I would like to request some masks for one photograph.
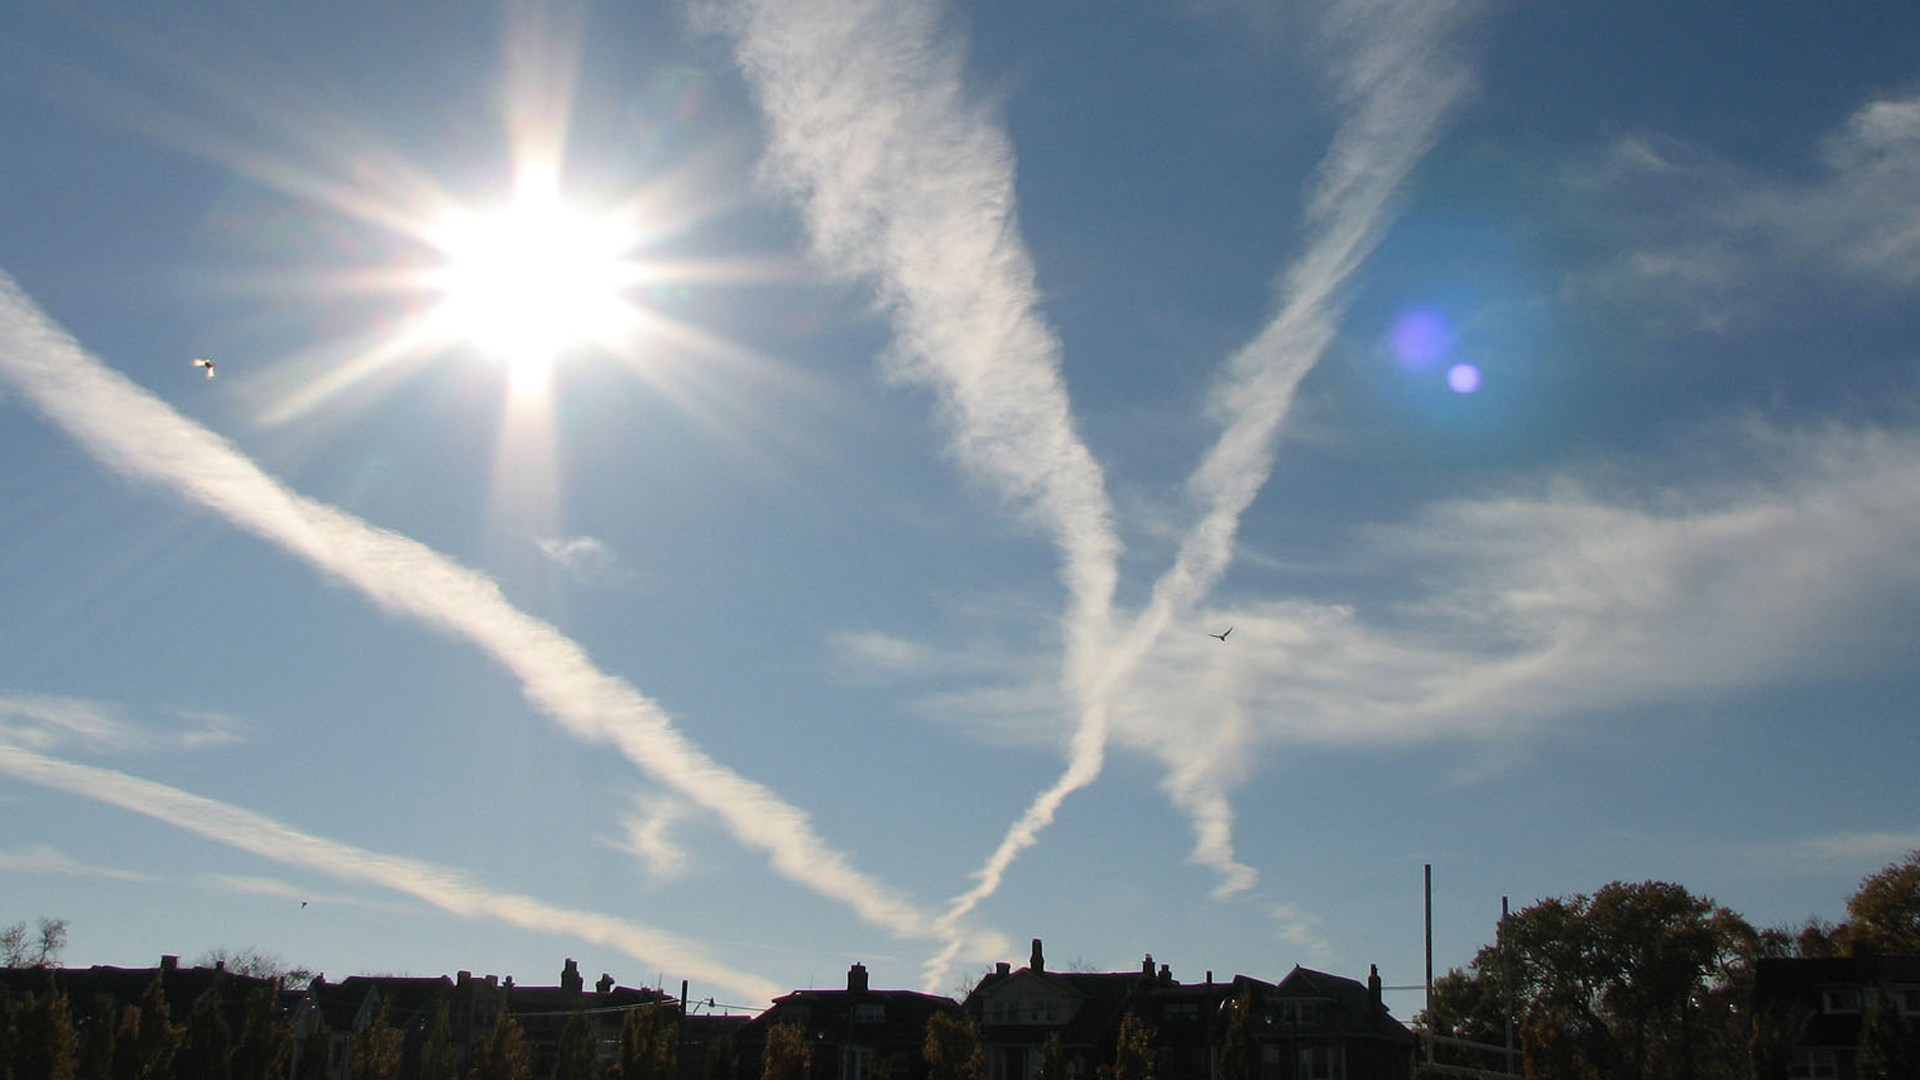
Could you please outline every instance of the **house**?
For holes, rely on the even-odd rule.
[[[1885,956],[1866,951],[1849,957],[1762,959],[1756,965],[1753,990],[1754,1040],[1754,1075],[1761,1080],[1853,1080],[1858,1074],[1862,1050],[1874,1045],[1884,1058],[1890,1053],[1893,1061],[1920,1061],[1920,956]]]
[[[346,1080],[352,1036],[386,1013],[386,1023],[404,1033],[399,1076],[415,1076],[443,1004],[447,1006],[448,1039],[463,1065],[471,1063],[476,1047],[490,1038],[500,1015],[511,1015],[522,1027],[535,1077],[552,1074],[564,1030],[577,1011],[591,1024],[596,1060],[602,1067],[618,1059],[621,1028],[629,1011],[638,1008],[665,1008],[678,1017],[681,1003],[656,989],[622,987],[606,974],[588,991],[575,960],[566,958],[558,986],[516,986],[512,976],[476,978],[466,970],[454,977],[352,976],[335,985],[314,977],[294,1011],[296,1041],[292,1066],[297,1069],[301,1055],[316,1052],[306,1037],[318,1015],[331,1033],[328,1045],[329,1075]]]
[[[1382,1001],[1382,984],[1376,967],[1371,970],[1366,983],[1297,966],[1269,991],[1255,991],[1252,996],[1257,1029],[1252,1040],[1259,1049],[1260,1080],[1404,1080],[1411,1076],[1416,1042],[1412,1032],[1389,1014]]]
[[[172,1025],[187,1025],[196,1003],[204,1000],[211,1005],[230,1033],[242,1031],[247,1000],[255,993],[276,989],[278,980],[248,976],[226,970],[224,962],[216,961],[212,967],[181,967],[176,955],[163,955],[158,967],[128,968],[100,965],[83,968],[0,968],[0,987],[18,1001],[28,994],[44,994],[51,984],[66,995],[77,1036],[86,1041],[100,1024],[110,1034],[125,1008],[140,1005],[156,978]]]
[[[1248,1080],[1407,1080],[1412,1072],[1414,1037],[1382,1005],[1377,971],[1367,983],[1297,967],[1276,985],[1240,975],[1228,982],[1180,983],[1148,953],[1137,973],[1048,972],[1040,939],[1033,939],[1029,966],[1015,971],[1002,962],[973,989],[963,1007],[980,1022],[986,1054],[986,1080],[1029,1080],[1038,1074],[1049,1041],[1055,1038],[1068,1074],[1076,1080],[1093,1080],[1102,1066],[1112,1065],[1122,1021],[1130,1014],[1148,1028],[1157,1080],[1220,1080],[1230,1040],[1240,1038],[1254,1061]],[[1230,1032],[1242,1000],[1248,1005],[1238,1036]]]
[[[734,1080],[748,1080],[759,1075],[769,1027],[788,1023],[801,1029],[812,1048],[812,1077],[816,1080],[924,1080],[929,1073],[923,1055],[928,1023],[933,1014],[959,1015],[960,1006],[950,998],[905,990],[872,990],[864,964],[856,963],[849,968],[845,989],[796,991],[775,999],[770,1008],[740,1028],[735,1037],[739,1070]]]

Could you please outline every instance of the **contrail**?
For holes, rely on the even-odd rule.
[[[1034,268],[1018,234],[1014,205],[1013,154],[1008,138],[983,109],[964,98],[962,52],[941,39],[938,5],[870,0],[739,0],[722,9],[722,20],[769,123],[769,175],[798,198],[820,257],[844,273],[871,278],[893,318],[900,373],[934,388],[949,416],[956,457],[1047,528],[1060,554],[1068,596],[1063,682],[1081,710],[1063,775],[1016,822],[969,889],[939,920],[949,958],[960,948],[957,922],[993,891],[1017,854],[1034,843],[1066,796],[1094,780],[1104,763],[1106,705],[1098,658],[1109,646],[1120,543],[1102,470],[1078,435],[1059,367],[1060,343],[1038,315]],[[929,985],[939,980],[945,959],[930,964]]]
[[[9,275],[0,271],[0,376],[109,469],[168,487],[355,586],[380,605],[472,642],[517,677],[528,700],[576,738],[615,745],[629,760],[719,817],[741,843],[765,851],[777,873],[852,908],[864,919],[901,937],[927,936],[930,924],[906,899],[859,870],[818,836],[805,812],[711,759],[675,729],[665,711],[627,682],[599,671],[581,647],[551,626],[506,602],[495,582],[408,538],[292,492],[215,434],[176,413],[160,399],[97,360],[40,312]]]
[[[713,962],[695,945],[671,933],[610,915],[562,908],[526,895],[493,891],[450,869],[415,859],[378,853],[307,834],[266,816],[135,776],[50,757],[0,743],[0,773],[57,790],[111,804],[277,862],[404,893],[464,918],[489,918],[541,933],[558,931],[616,949],[644,964],[675,971],[749,995],[756,1000],[770,1000],[782,992],[772,981]]]
[[[1187,484],[1201,515],[1184,536],[1173,564],[1156,582],[1148,604],[1115,648],[1105,685],[1116,688],[1132,673],[1170,623],[1189,614],[1220,580],[1231,560],[1240,517],[1271,474],[1280,429],[1301,380],[1312,370],[1334,337],[1345,305],[1341,290],[1387,230],[1403,182],[1436,139],[1447,116],[1474,86],[1471,75],[1447,50],[1447,36],[1474,5],[1413,0],[1367,0],[1346,5],[1329,20],[1327,32],[1351,57],[1338,77],[1341,97],[1350,109],[1322,163],[1306,209],[1310,244],[1279,283],[1280,310],[1258,335],[1231,358],[1212,400],[1225,428]],[[1183,791],[1176,782],[1172,794],[1195,818],[1197,862],[1214,867],[1225,878],[1218,894],[1248,887],[1254,872],[1231,857],[1230,814],[1220,790],[1205,784]]]

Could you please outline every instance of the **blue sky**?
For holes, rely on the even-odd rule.
[[[221,4],[161,15],[16,5],[0,45],[0,611],[0,920],[67,917],[69,962],[127,964],[251,945],[329,974],[474,970],[551,983],[562,961],[747,1007],[867,963],[877,984],[951,992],[1040,936],[1054,965],[1123,970],[1149,952],[1185,979],[1313,968],[1420,981],[1422,865],[1434,865],[1436,963],[1466,963],[1500,910],[1621,880],[1672,879],[1769,925],[1838,915],[1858,879],[1920,846],[1912,799],[1920,538],[1920,27],[1906,10],[1393,3],[961,5],[704,0],[687,5],[271,11]],[[517,221],[549,251],[533,279],[495,282],[474,253]]]

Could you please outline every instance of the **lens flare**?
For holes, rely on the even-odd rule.
[[[1405,312],[1396,319],[1389,332],[1389,344],[1396,360],[1402,367],[1412,370],[1428,370],[1451,352],[1456,342],[1456,337],[1451,323],[1443,313],[1431,308],[1416,308]]]
[[[1451,367],[1446,375],[1449,387],[1457,393],[1468,394],[1475,392],[1481,385],[1481,374],[1477,367],[1468,363],[1460,363]]]

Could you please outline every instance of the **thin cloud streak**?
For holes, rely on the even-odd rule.
[[[1059,363],[1060,344],[1039,314],[1034,267],[1018,233],[1014,204],[1013,154],[1008,138],[984,108],[965,99],[962,51],[942,36],[936,4],[741,1],[712,9],[733,39],[737,61],[753,85],[770,130],[769,175],[802,206],[817,253],[839,271],[873,280],[894,323],[897,375],[933,387],[949,419],[956,458],[1052,534],[1066,588],[1064,683],[1082,708],[1062,777],[1033,803],[938,923],[949,943],[927,971],[926,984],[937,985],[962,944],[957,923],[995,890],[1014,857],[1033,844],[1067,795],[1091,782],[1103,767],[1106,732],[1097,674],[1109,637],[1120,544],[1103,472],[1076,430]]]
[[[147,882],[157,880],[151,875],[141,872],[82,863],[56,848],[45,844],[35,844],[19,852],[0,851],[0,872],[98,877],[126,881]]]
[[[0,271],[0,374],[52,421],[114,471],[171,488],[357,587],[378,604],[473,642],[517,677],[528,700],[577,738],[615,745],[629,760],[721,818],[740,842],[767,852],[777,873],[846,905],[870,922],[902,937],[926,933],[927,922],[906,899],[856,868],[815,833],[808,815],[765,787],[716,763],[676,730],[664,710],[625,681],[599,671],[582,648],[551,625],[513,608],[492,581],[419,543],[287,490],[216,434],[179,415],[158,398],[94,358],[38,311],[8,275]]]
[[[303,833],[263,815],[120,772],[73,763],[0,744],[0,773],[67,793],[94,799],[149,817],[258,856],[328,874],[339,879],[374,884],[415,897],[451,913],[467,918],[486,917],[540,933],[559,931],[617,949],[644,963],[669,968],[757,998],[770,999],[781,991],[768,980],[723,966],[705,957],[695,945],[664,931],[608,915],[562,908],[528,896],[486,889],[458,872],[418,860],[377,853]]]
[[[1231,562],[1240,517],[1270,477],[1282,425],[1301,380],[1311,371],[1335,336],[1345,304],[1340,292],[1388,228],[1402,184],[1437,138],[1447,115],[1472,90],[1472,76],[1448,51],[1448,36],[1471,8],[1467,5],[1371,0],[1339,8],[1328,20],[1327,34],[1348,58],[1339,76],[1339,94],[1350,110],[1320,167],[1306,213],[1311,242],[1280,283],[1281,310],[1255,338],[1231,359],[1211,401],[1226,427],[1187,485],[1202,514],[1182,540],[1174,562],[1155,584],[1149,602],[1115,650],[1103,685],[1116,689],[1130,677],[1172,622],[1186,617],[1216,586]],[[1216,896],[1250,887],[1255,871],[1234,859],[1223,794],[1209,782],[1190,790],[1174,783],[1173,800],[1194,815],[1197,860],[1223,876]]]

